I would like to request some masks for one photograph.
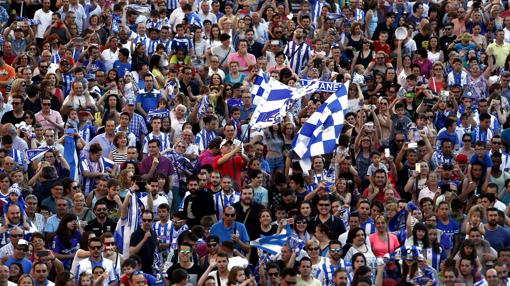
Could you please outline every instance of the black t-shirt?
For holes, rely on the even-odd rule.
[[[111,219],[115,220],[119,218],[120,216],[119,208],[116,202],[108,199],[107,197],[101,199],[97,202],[101,202],[105,204],[106,204],[108,211],[108,217]]]
[[[116,226],[116,222],[108,218],[106,220],[104,224],[99,223],[96,218],[88,222],[84,229],[86,231],[93,231],[96,236],[97,237],[101,236],[103,233],[107,232],[114,233]]]
[[[15,125],[23,121],[24,119],[24,112],[23,115],[19,118],[15,117],[14,112],[13,110],[6,112],[2,117],[1,122],[2,124],[11,123]]]
[[[173,281],[172,272],[177,269],[184,269],[188,274],[189,279],[189,283],[191,283],[191,285],[197,285],[198,280],[202,274],[202,270],[201,269],[197,263],[194,263],[192,267],[188,269],[184,268],[179,264],[175,262],[167,271],[167,276],[171,283],[175,282]]]
[[[145,273],[153,274],[153,268],[154,254],[157,249],[157,237],[155,233],[151,230],[151,236],[142,246],[137,254],[141,258],[142,264],[142,271]],[[133,233],[130,240],[130,246],[137,246],[143,239],[145,235],[145,230],[144,232],[141,228],[137,228]]]

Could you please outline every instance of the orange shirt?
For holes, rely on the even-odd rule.
[[[14,68],[9,65],[5,64],[3,65],[5,66],[0,67],[0,82],[5,81],[10,81],[14,80],[16,76]],[[7,86],[0,86],[0,91],[2,94],[5,102],[7,99]]]

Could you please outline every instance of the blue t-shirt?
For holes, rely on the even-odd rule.
[[[131,65],[129,62],[125,63],[123,63],[118,60],[116,60],[113,65],[113,67],[117,72],[120,78],[123,78],[127,72],[131,71]]]
[[[510,245],[510,231],[505,227],[499,226],[499,224],[495,230],[489,230],[486,226],[485,231],[485,236],[484,234],[485,239],[489,242],[491,247],[492,247],[497,251],[505,247],[509,247]]]
[[[436,139],[437,144],[435,145],[441,146],[441,142],[446,139],[448,139],[452,142],[454,146],[459,146],[460,144],[457,134],[454,132],[453,134],[447,133],[449,132],[445,129],[444,129],[440,131],[437,136]]]
[[[23,274],[30,274],[32,263],[31,261],[25,258],[21,259],[16,259],[11,256],[13,255],[9,256],[7,260],[4,264],[5,266],[9,266],[14,263],[17,263],[21,265],[22,267]]]
[[[174,53],[179,49],[179,48],[184,50],[184,54],[187,55],[189,51],[192,47],[193,46],[192,42],[190,38],[186,36],[183,37],[175,36],[171,44],[171,48]]]
[[[157,103],[158,101],[161,97],[161,93],[158,91],[154,89],[149,92],[146,92],[144,88],[138,92],[136,101],[140,103],[142,107],[147,113],[151,110],[153,110],[157,108]]]
[[[93,74],[95,74],[96,71],[100,70],[104,72],[106,72],[106,67],[102,61],[98,60],[97,60],[95,61],[94,61],[88,70],[88,73]],[[83,62],[83,66],[86,67],[88,66],[89,62],[88,60],[87,60]]]
[[[227,240],[232,240],[232,235],[236,233],[241,241],[246,243],[250,241],[247,231],[244,225],[238,222],[233,223],[231,227],[227,228],[224,225],[223,221],[221,219],[220,221],[212,226],[210,230],[210,234],[212,235],[216,235],[219,237],[220,243]],[[241,249],[237,247],[235,247],[239,250]]]
[[[444,232],[444,236],[441,237],[441,242],[442,246],[446,249],[449,249],[453,247],[453,236],[458,233],[459,233],[460,229],[459,225],[454,219],[450,218],[448,224],[443,224],[441,220],[438,219],[436,228]],[[443,239],[447,240],[449,241],[443,241]]]

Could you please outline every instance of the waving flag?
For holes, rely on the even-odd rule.
[[[303,87],[299,88],[290,87],[272,78],[266,79],[257,74],[251,94],[261,98],[254,98],[258,103],[251,119],[250,124],[253,128],[264,128],[272,126],[281,122],[283,118],[296,102],[306,95],[315,92],[319,86],[318,81],[314,81]]]
[[[250,242],[250,246],[257,248],[272,255],[275,255],[280,253],[281,249],[287,242],[287,240],[289,236],[289,234],[277,234],[279,235],[274,235],[270,236],[262,237],[256,240]]]
[[[129,249],[131,234],[139,227],[141,220],[141,215],[143,207],[143,204],[137,196],[137,194],[132,192],[133,191],[128,191],[129,198],[125,198],[130,200],[129,202],[128,211],[127,215],[118,221],[116,227],[114,234],[116,245],[123,258],[126,259],[129,257]]]
[[[206,95],[202,97],[198,103],[199,104],[198,109],[198,113],[199,117],[203,117],[205,114],[210,104],[209,96],[207,95]]]
[[[25,151],[27,160],[30,162],[41,159],[47,151],[49,151],[53,149],[52,147],[39,147],[41,148],[28,149]]]
[[[331,95],[312,115],[301,128],[292,145],[293,149],[301,159],[300,163],[302,168],[305,172],[311,169],[311,157],[324,154],[332,153],[336,147],[337,139],[341,133],[342,128],[344,121],[344,108],[347,108],[348,100],[347,93],[349,82],[346,82],[343,86],[339,87],[336,93]]]
[[[150,110],[147,115],[147,119],[146,120],[149,124],[153,117],[158,117],[162,119],[162,118],[169,117],[169,111],[168,109],[165,109],[161,110]]]
[[[63,141],[64,149],[64,153],[63,155],[68,164],[70,168],[70,173],[69,177],[74,180],[77,181],[79,180],[79,163],[77,150],[76,145],[76,139],[72,136],[64,136],[64,143]]]

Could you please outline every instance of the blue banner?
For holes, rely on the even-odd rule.
[[[342,83],[330,82],[323,81],[319,81],[319,86],[317,90],[317,91],[322,92],[329,92],[333,93],[337,91],[342,85]],[[300,82],[301,86],[305,86],[311,83],[313,81],[311,80],[305,79],[301,79]]]

